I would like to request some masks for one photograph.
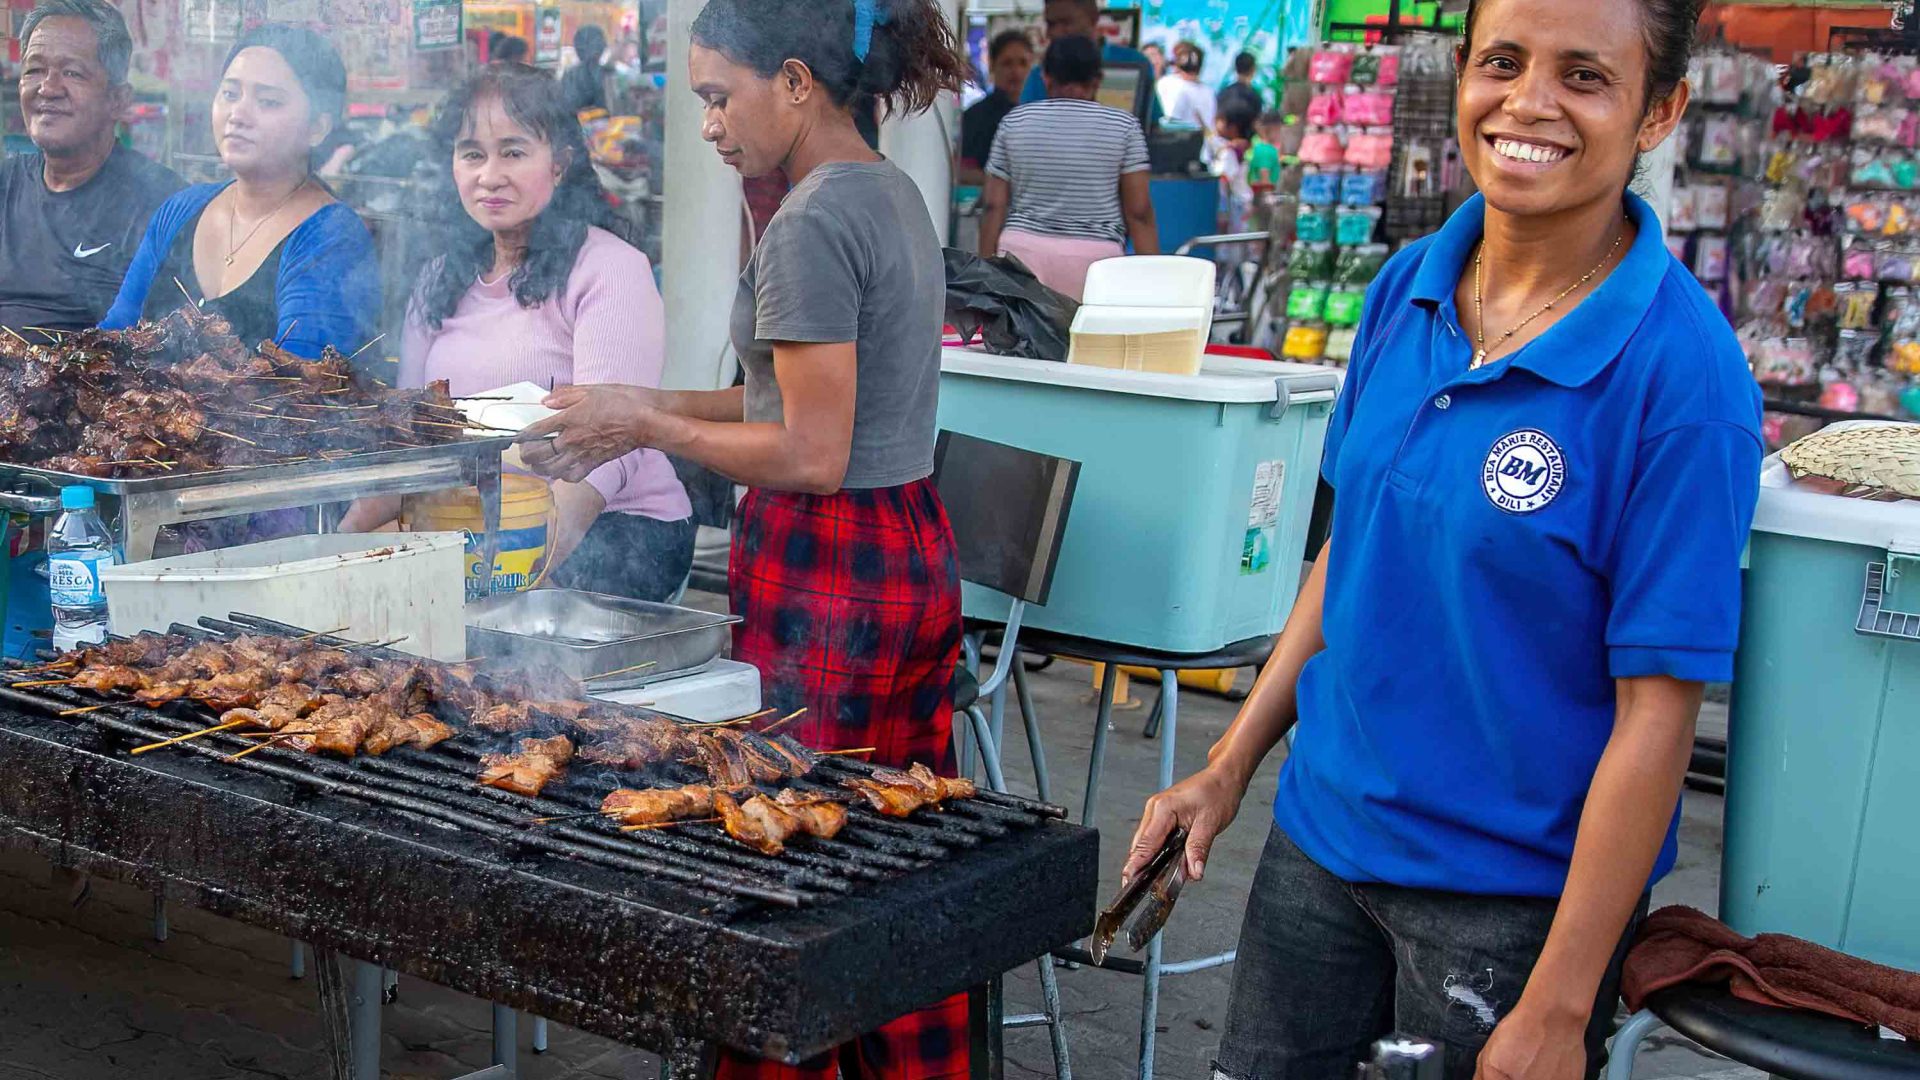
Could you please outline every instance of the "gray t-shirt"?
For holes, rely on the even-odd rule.
[[[818,166],[787,194],[741,277],[731,322],[731,336],[745,373],[745,419],[750,422],[781,422],[783,401],[774,373],[773,342],[857,343],[857,383],[851,452],[843,487],[853,489],[891,488],[932,474],[946,285],[943,254],[921,193],[911,179],[890,161],[871,163],[837,162]]]

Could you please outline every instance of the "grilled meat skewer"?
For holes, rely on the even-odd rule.
[[[478,781],[483,785],[498,788],[529,797],[537,797],[543,788],[560,774],[573,756],[574,744],[563,735],[546,738],[529,738],[520,740],[517,752],[510,754],[488,754],[481,758],[482,771]]]

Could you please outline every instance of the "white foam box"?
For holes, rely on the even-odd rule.
[[[465,536],[458,532],[312,535],[289,538],[114,567],[102,572],[112,633],[125,635],[145,630],[162,631],[175,622],[193,626],[201,616],[253,615],[356,640],[390,642],[398,650],[437,660],[456,661],[465,658],[464,586]]]

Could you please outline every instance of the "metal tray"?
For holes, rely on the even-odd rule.
[[[600,692],[630,688],[703,668],[722,655],[738,617],[575,590],[543,589],[495,596],[468,606],[466,633],[468,655],[517,664],[549,663],[581,681],[651,661],[653,667],[594,682],[591,691]]]
[[[469,456],[482,450],[502,452],[514,443],[516,436],[510,434],[462,439],[428,446],[369,452],[288,464],[241,466],[197,472],[178,471],[137,478],[101,478],[4,462],[0,462],[0,485],[19,487],[34,481],[52,488],[56,496],[61,486],[84,485],[102,494],[123,495],[215,486],[233,482],[277,482],[360,467],[441,460]]]

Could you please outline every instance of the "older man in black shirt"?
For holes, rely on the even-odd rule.
[[[121,14],[105,0],[42,0],[26,18],[22,30],[20,105],[36,152],[8,156],[0,166],[0,325],[34,338],[26,329],[72,330],[95,326],[111,305],[154,208],[185,185],[177,175],[115,142],[116,127],[133,99],[127,81],[132,42]]]

